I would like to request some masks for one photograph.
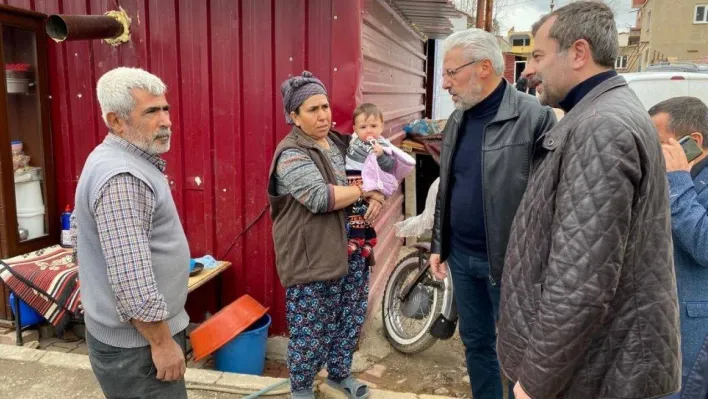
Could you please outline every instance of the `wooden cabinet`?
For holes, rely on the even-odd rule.
[[[59,239],[59,219],[56,195],[51,135],[47,59],[47,39],[44,32],[45,15],[0,5],[0,258],[7,258],[57,244]],[[7,288],[0,295],[0,318],[10,318],[6,298]]]

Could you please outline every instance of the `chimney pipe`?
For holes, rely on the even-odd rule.
[[[476,28],[483,29],[484,27],[484,18],[486,14],[486,0],[477,0],[476,15]]]
[[[86,15],[50,15],[46,22],[46,33],[53,39],[58,42],[75,40],[98,39],[112,39],[121,36],[124,31],[124,26],[118,21],[110,16]]]
[[[489,32],[493,32],[493,4],[494,0],[486,0],[486,9],[485,26],[485,30]]]

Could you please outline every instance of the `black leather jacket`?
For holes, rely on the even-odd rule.
[[[510,229],[518,206],[526,187],[536,139],[552,128],[557,123],[556,118],[551,108],[542,106],[535,97],[519,92],[512,84],[507,84],[501,105],[495,117],[487,126],[484,132],[482,162],[483,172],[482,177],[484,213],[487,241],[487,249],[491,271],[491,279],[495,282],[500,282],[501,278]],[[449,212],[450,178],[451,164],[456,145],[458,133],[462,129],[463,111],[456,110],[449,118],[444,130],[440,164],[440,178],[431,249],[432,253],[440,254],[442,262],[446,260],[450,252]]]

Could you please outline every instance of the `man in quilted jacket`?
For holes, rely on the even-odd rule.
[[[703,384],[695,381],[699,378],[704,379],[697,370],[699,352],[708,332],[708,213],[708,139],[708,107],[700,100],[694,97],[676,97],[657,104],[648,111],[657,128],[663,149],[668,176],[674,248],[674,256],[680,309],[683,388],[682,399],[705,399],[705,393],[702,397],[694,394],[702,390],[694,387]],[[688,136],[694,140],[697,157],[689,162],[686,153],[677,140]]]
[[[680,389],[681,368],[677,295],[673,261],[668,185],[661,146],[654,126],[639,100],[613,68],[618,51],[617,29],[611,9],[600,1],[579,1],[560,8],[538,21],[533,28],[535,43],[528,69],[530,81],[541,83],[541,102],[565,110],[565,117],[538,141],[528,185],[513,223],[503,273],[497,350],[502,370],[514,383],[515,398],[654,398],[673,394]]]

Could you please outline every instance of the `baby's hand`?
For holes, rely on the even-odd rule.
[[[373,150],[377,157],[383,156],[384,152],[383,148],[378,142],[374,141],[372,143]]]

